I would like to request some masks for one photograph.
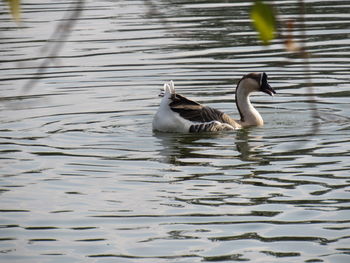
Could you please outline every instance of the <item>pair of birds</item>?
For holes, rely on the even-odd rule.
[[[244,76],[238,83],[236,88],[235,99],[236,105],[240,116],[240,120],[235,120],[228,115],[216,109],[202,105],[183,96],[175,92],[174,83],[171,81],[165,84],[160,96],[163,97],[158,110],[153,119],[153,130],[164,132],[209,132],[233,130],[253,126],[262,126],[264,122],[261,116],[251,103],[250,98],[251,93],[256,92],[263,92],[272,96],[277,92],[269,85],[267,73],[251,73]]]

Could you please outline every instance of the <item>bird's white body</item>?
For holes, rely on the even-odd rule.
[[[153,119],[153,129],[157,131],[168,132],[178,132],[182,133],[188,132],[191,125],[192,125],[191,121],[181,117],[178,113],[172,111],[169,105],[170,103],[172,94],[175,94],[174,84],[171,80],[169,83],[165,83],[163,90],[160,96],[163,96],[159,107]]]

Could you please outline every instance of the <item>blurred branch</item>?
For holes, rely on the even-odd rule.
[[[156,4],[151,0],[143,0],[144,5],[147,9],[146,15],[151,18],[156,18],[168,29],[179,34],[183,33],[181,31],[173,27],[172,23],[168,20],[162,11],[160,11],[158,5]]]
[[[31,89],[36,85],[39,80],[43,78],[43,74],[45,73],[49,66],[57,57],[59,53],[63,48],[69,36],[77,22],[83,10],[85,0],[78,0],[72,3],[71,7],[66,12],[64,16],[56,27],[51,37],[47,40],[47,44],[42,48],[45,57],[42,63],[38,66],[37,70],[33,75],[31,79],[23,86],[23,90],[27,91]]]
[[[300,43],[297,43],[293,36],[294,25],[293,21],[289,21],[285,24],[287,35],[281,34],[282,33],[275,34],[276,30],[276,22],[278,18],[274,11],[272,6],[264,3],[260,0],[256,0],[251,10],[251,19],[259,35],[261,41],[266,45],[275,38],[275,35],[283,40],[286,50],[291,52],[295,52],[298,56],[304,60],[303,66],[304,68],[304,74],[306,81],[307,92],[310,94],[311,98],[309,102],[312,118],[312,122],[311,135],[317,133],[319,129],[319,115],[315,98],[311,75],[310,60],[309,62],[310,54],[307,50],[306,44],[307,40],[305,21],[305,15],[306,13],[304,0],[298,0],[299,10],[300,40]]]
[[[311,74],[310,61],[309,63],[310,54],[307,50],[306,43],[307,40],[305,22],[305,16],[306,12],[305,8],[305,4],[303,0],[299,0],[300,18],[300,27],[301,35],[300,52],[299,50],[300,55],[304,60],[304,73],[306,80],[306,84],[308,93],[311,95],[311,100],[310,98],[309,102],[312,118],[312,126],[311,135],[312,135],[318,132],[319,128],[319,113],[317,108],[316,99],[314,95],[313,83],[312,82]]]

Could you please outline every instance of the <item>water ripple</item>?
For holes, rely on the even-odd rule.
[[[1,203],[0,216],[0,253],[5,262],[78,262],[83,261],[110,262],[228,262],[241,261],[264,262],[348,262],[349,254],[350,221],[348,215],[349,163],[349,66],[349,1],[305,1],[307,6],[306,24],[307,48],[310,52],[310,76],[314,85],[314,94],[309,93],[304,73],[305,61],[287,50],[277,39],[268,47],[261,46],[252,28],[249,17],[250,3],[167,1],[91,1],[85,4],[84,11],[66,44],[42,76],[32,76],[45,58],[45,48],[54,28],[71,5],[68,1],[45,3],[36,0],[22,5],[23,24],[16,26],[6,12],[1,14],[1,62],[2,66],[0,108],[0,159],[1,163],[0,190]],[[179,93],[238,117],[234,101],[234,88],[243,74],[254,71],[267,71],[271,84],[279,93],[273,98],[260,95],[251,98],[264,119],[266,126],[229,133],[192,135],[153,133],[151,127],[152,117],[159,104],[158,92],[164,81],[174,80]],[[274,1],[281,20],[295,19],[299,13],[297,1]],[[317,134],[310,134],[311,123],[310,101],[318,107],[320,127]],[[36,78],[40,80],[35,88],[25,93],[20,89],[27,81]],[[295,21],[295,40],[300,41],[300,24]]]

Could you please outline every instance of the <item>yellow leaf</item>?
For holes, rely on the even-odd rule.
[[[20,21],[21,11],[20,4],[20,0],[5,0],[5,2],[7,2],[9,6],[12,17],[18,22]]]
[[[274,39],[276,30],[276,19],[272,8],[270,5],[266,4],[259,0],[257,0],[254,4],[251,11],[251,19],[256,29],[259,34],[260,38],[265,45],[269,44],[270,41]]]

